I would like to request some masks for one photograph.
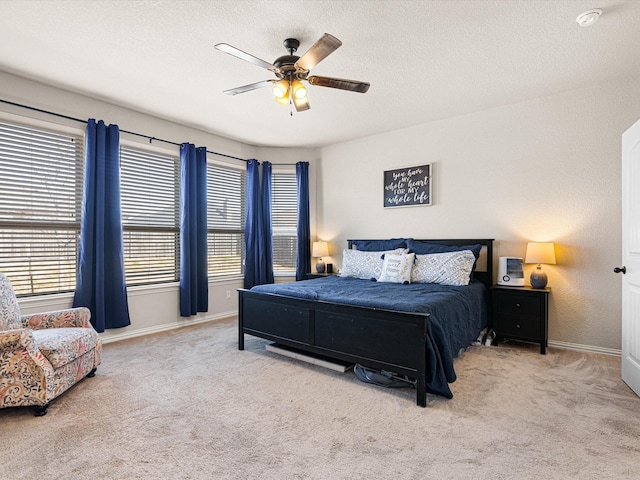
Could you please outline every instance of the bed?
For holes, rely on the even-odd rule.
[[[453,362],[460,349],[467,347],[491,321],[490,303],[488,293],[493,277],[493,239],[390,239],[386,240],[348,240],[348,254],[353,250],[376,251],[376,245],[391,254],[391,246],[410,245],[416,249],[446,246],[458,251],[473,245],[475,260],[469,284],[464,286],[432,284],[376,282],[371,279],[334,276],[284,284],[259,285],[249,290],[239,289],[238,349],[244,350],[245,335],[257,336],[300,351],[342,361],[356,363],[415,379],[417,404],[426,408],[427,392],[452,398],[449,384],[456,379]],[[392,300],[388,302],[383,299],[389,295]]]

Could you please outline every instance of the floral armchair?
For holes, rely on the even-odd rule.
[[[6,276],[0,272],[0,408],[19,406],[36,406],[36,416],[45,415],[50,402],[85,377],[93,377],[100,362],[101,344],[100,338],[89,322],[91,312],[84,307],[31,315],[20,315],[19,306],[11,285]]]

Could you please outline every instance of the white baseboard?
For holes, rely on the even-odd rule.
[[[147,335],[176,329],[184,327],[233,317],[237,317],[237,310],[235,311],[225,312],[191,320],[187,319],[150,327],[115,333],[110,333],[114,330],[110,330],[108,335],[100,334],[101,339],[103,344],[110,343],[123,340]]]
[[[596,353],[609,355],[621,357],[621,350],[617,349],[613,349],[595,346],[578,344],[566,342],[556,341],[552,341],[548,341],[548,346],[551,347],[574,350],[579,351],[591,353]]]

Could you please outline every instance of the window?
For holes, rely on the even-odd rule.
[[[176,157],[121,146],[121,200],[124,246],[124,254],[126,281],[127,285],[136,285],[178,281],[179,275],[179,161]]]
[[[0,269],[11,281],[17,295],[23,295],[70,291],[75,288],[77,256],[82,196],[82,136],[62,133],[10,123],[0,122]]]
[[[233,275],[242,275],[244,271],[245,246],[244,237],[246,207],[245,203],[246,181],[246,172],[242,169],[238,169],[227,166],[223,166],[208,162],[207,167],[207,216],[208,232],[207,236],[208,250],[208,276]]]
[[[274,273],[292,273],[296,272],[297,250],[297,189],[295,172],[274,172],[272,176],[272,223],[273,245],[273,261]]]

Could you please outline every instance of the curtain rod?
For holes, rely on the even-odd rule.
[[[85,120],[69,116],[22,104],[17,103],[2,99],[0,99],[0,102],[14,106],[38,112],[74,121],[85,124],[88,122]],[[120,129],[120,132],[148,139],[150,144],[154,140],[177,146],[180,146],[181,144],[171,141],[138,133]],[[249,160],[229,155],[207,150],[207,153],[233,159],[245,162],[248,162]]]

